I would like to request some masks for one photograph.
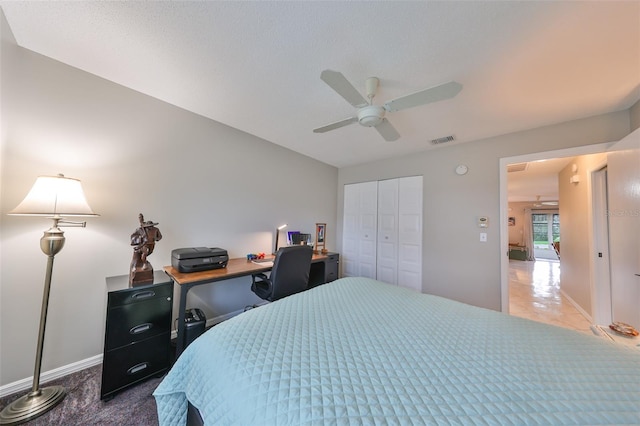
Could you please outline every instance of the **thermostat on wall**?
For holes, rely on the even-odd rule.
[[[483,228],[487,228],[489,225],[489,221],[488,217],[478,217],[477,223],[478,227]]]

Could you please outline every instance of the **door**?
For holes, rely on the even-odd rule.
[[[594,255],[594,276],[593,319],[593,323],[605,325],[610,324],[612,320],[611,309],[611,293],[610,278],[611,274],[610,270],[609,239],[607,195],[607,168],[605,167],[592,173],[592,189],[593,211],[592,215]]]
[[[377,260],[377,279],[386,283],[396,285],[398,282],[398,218],[399,179],[391,179],[378,182],[378,227]]]
[[[343,244],[342,262],[343,266],[343,276],[362,276],[376,279],[376,250],[377,228],[377,182],[365,182],[363,183],[345,185],[344,190]]]
[[[536,211],[531,213],[532,221],[532,227],[534,246],[534,257],[538,259],[559,260],[553,245],[555,241],[559,241],[560,235],[560,220],[559,213],[555,212]]]
[[[399,183],[398,254],[398,285],[422,292],[422,238],[423,208],[423,176],[415,176],[400,179]]]
[[[636,327],[640,327],[640,128],[610,148],[607,157],[607,179],[611,280],[612,317],[614,321],[626,322]]]

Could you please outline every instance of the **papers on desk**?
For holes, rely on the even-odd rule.
[[[274,263],[272,259],[256,259],[251,261],[254,263],[266,267],[273,267]]]

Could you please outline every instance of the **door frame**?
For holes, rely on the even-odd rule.
[[[593,295],[592,300],[592,316],[594,324],[609,324],[612,320],[611,282],[609,240],[609,227],[607,215],[603,219],[601,212],[608,210],[607,165],[606,161],[598,166],[589,174],[592,181],[590,205],[591,203],[593,247],[592,253],[593,259],[591,271],[593,277],[591,290]],[[597,252],[602,253],[602,261],[598,261]]]
[[[509,164],[536,161],[555,158],[571,157],[605,152],[618,141],[582,146],[557,150],[538,152],[529,154],[507,157],[503,157],[499,159],[500,220],[499,228],[500,240],[501,294],[501,311],[505,313],[509,313],[509,262],[508,253],[509,243],[508,220],[509,211],[508,213],[507,167]]]

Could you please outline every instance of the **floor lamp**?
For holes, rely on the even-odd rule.
[[[53,386],[41,388],[39,384],[47,313],[54,257],[63,247],[65,241],[64,232],[59,229],[65,226],[77,226],[84,227],[87,222],[74,222],[63,220],[64,216],[96,216],[88,205],[79,180],[65,177],[61,174],[56,176],[39,176],[25,199],[8,215],[45,216],[53,219],[53,226],[45,232],[40,241],[40,247],[48,258],[45,277],[44,286],[32,389],[27,395],[22,396],[6,407],[0,413],[0,424],[20,424],[44,414],[64,399],[66,392],[62,386]]]

